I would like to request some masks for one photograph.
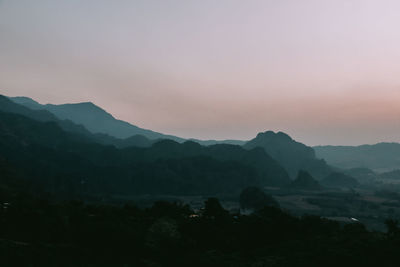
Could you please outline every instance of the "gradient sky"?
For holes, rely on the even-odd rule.
[[[167,0],[120,1],[96,0],[0,0],[0,93],[11,96],[23,95],[31,97],[42,103],[58,103],[92,101],[117,117],[144,128],[185,137],[208,139],[248,139],[265,130],[285,131],[295,139],[310,145],[327,144],[358,144],[400,140],[400,2],[384,0],[325,0],[280,1],[224,0],[179,1]]]

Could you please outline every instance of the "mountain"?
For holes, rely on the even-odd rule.
[[[296,179],[292,181],[292,183],[290,185],[291,188],[301,190],[321,190],[322,188],[318,182],[306,171],[302,170],[300,170],[297,175]]]
[[[0,164],[9,173],[16,173],[34,190],[56,193],[65,196],[109,194],[181,194],[196,195],[225,193],[234,194],[249,186],[284,185],[291,182],[285,170],[262,149],[258,148],[246,150],[239,146],[231,145],[215,145],[206,147],[193,142],[186,142],[181,144],[171,140],[162,140],[147,148],[129,147],[120,149],[113,146],[99,144],[80,134],[65,131],[54,121],[41,122],[19,114],[0,112]]]
[[[111,137],[122,139],[129,139],[130,137],[139,135],[151,140],[164,139],[169,139],[184,143],[185,139],[171,135],[167,135],[149,130],[140,128],[127,122],[116,119],[110,114],[101,108],[91,102],[87,102],[71,104],[63,104],[59,105],[47,104],[43,105],[28,97],[8,97],[14,102],[34,110],[45,110],[50,112],[61,120],[69,120],[79,125],[82,125],[92,133],[105,134]],[[189,141],[193,141],[203,145],[227,144],[242,145],[247,141],[237,140],[210,140],[188,139]],[[144,143],[152,143],[147,141],[139,143],[142,147]],[[131,144],[128,140],[121,145]]]
[[[16,103],[20,104],[35,110],[46,110],[52,113],[58,118],[62,120],[69,120],[77,124],[82,125],[92,133],[100,133],[107,134],[114,137],[122,139],[137,135],[142,135],[149,139],[172,139],[181,142],[185,140],[176,136],[166,135],[149,130],[140,128],[124,121],[115,119],[113,116],[91,102],[85,102],[81,103],[56,105],[50,104],[42,105],[32,99],[25,97],[10,97],[10,99]]]
[[[43,122],[47,122],[49,121],[56,122],[60,127],[66,131],[68,131],[83,134],[90,134],[82,125],[78,125],[69,120],[62,120],[58,118],[50,112],[46,110],[37,110],[29,108],[23,105],[21,105],[9,100],[7,97],[0,95],[0,111],[19,114],[30,118],[36,120]],[[21,98],[24,99],[26,98]]]
[[[320,182],[323,186],[330,187],[340,187],[351,188],[359,186],[359,185],[358,181],[354,178],[345,174],[337,172],[334,172],[329,175],[320,181]]]
[[[247,142],[243,148],[250,149],[257,147],[262,147],[267,153],[281,164],[288,172],[291,177],[295,177],[299,170],[305,170],[311,173],[315,177],[321,179],[330,173],[331,169],[324,160],[318,159],[316,158],[314,150],[310,147],[296,141],[286,134],[282,132],[275,133],[271,130],[266,132],[260,133],[253,139]]]
[[[122,139],[116,138],[109,135],[100,133],[94,134],[87,130],[84,126],[75,123],[70,120],[66,120],[60,119],[50,112],[42,109],[36,109],[34,105],[41,105],[27,97],[18,97],[18,102],[25,103],[25,106],[17,103],[4,96],[0,95],[0,111],[19,114],[38,121],[45,122],[54,122],[61,127],[64,131],[78,134],[87,142],[94,142],[109,145],[114,145],[117,147],[126,147],[130,146],[147,147],[156,141],[155,140],[151,140],[143,136],[139,135],[132,136],[128,138]]]
[[[374,145],[348,146],[318,146],[314,147],[317,157],[325,159],[329,164],[339,168],[347,169],[354,168],[368,168],[376,172],[387,172],[399,168],[400,164],[400,143],[379,143]]]

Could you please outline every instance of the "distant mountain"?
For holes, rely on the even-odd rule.
[[[276,186],[288,184],[290,180],[285,170],[261,148],[246,150],[239,146],[231,145],[216,145],[205,147],[193,142],[186,142],[181,144],[171,140],[162,140],[147,148],[131,147],[120,149],[113,146],[99,144],[80,134],[65,131],[54,121],[41,122],[19,114],[0,112],[0,170],[4,169],[8,174],[5,180],[1,179],[9,187],[11,180],[8,176],[14,172],[33,189],[69,196],[77,195],[106,194],[186,194],[190,195],[223,193],[234,194],[249,186],[264,186],[271,185]]]
[[[81,125],[76,124],[69,120],[63,120],[58,118],[50,112],[46,110],[40,110],[32,109],[26,106],[16,103],[8,98],[4,96],[0,95],[0,111],[19,114],[30,118],[36,120],[43,122],[47,122],[49,121],[56,122],[63,130],[67,131],[84,134],[89,134],[86,128]],[[20,98],[23,99],[27,101],[25,98]]]
[[[62,120],[69,120],[77,124],[82,125],[92,133],[102,133],[122,139],[128,138],[135,135],[142,135],[149,139],[171,139],[181,142],[185,139],[170,135],[166,135],[149,130],[140,128],[124,121],[116,119],[113,116],[91,102],[85,102],[81,103],[56,105],[50,104],[42,105],[32,99],[25,97],[10,97],[11,100],[17,103],[36,110],[46,110],[52,113],[58,118]]]
[[[290,185],[291,188],[301,190],[321,190],[322,188],[320,184],[306,171],[300,170],[298,173],[296,178]]]
[[[317,157],[325,159],[329,164],[343,169],[358,168],[369,168],[376,172],[385,172],[400,168],[400,143],[379,143],[374,145],[348,146],[318,146],[314,147]]]
[[[126,147],[130,146],[147,147],[156,141],[140,135],[136,135],[125,139],[116,138],[106,134],[94,134],[89,131],[82,125],[78,124],[66,119],[60,119],[47,110],[41,109],[35,109],[35,105],[41,106],[31,99],[24,97],[18,97],[18,102],[24,103],[27,105],[18,104],[4,96],[0,95],[0,111],[19,114],[41,122],[54,122],[58,125],[65,131],[77,134],[79,134],[82,140],[86,142],[96,142],[101,144],[114,145],[117,147]]]
[[[110,114],[101,108],[91,102],[87,102],[71,104],[63,104],[59,105],[47,104],[43,105],[28,97],[8,97],[14,102],[34,110],[45,110],[50,112],[61,120],[69,120],[79,125],[82,125],[92,133],[104,134],[121,139],[127,139],[128,145],[130,137],[138,135],[151,140],[166,139],[170,139],[179,142],[187,141],[183,138],[164,134],[145,129],[140,128],[127,122],[115,118]],[[193,141],[203,145],[227,144],[242,145],[247,141],[237,140],[210,140],[188,139],[189,141]],[[144,142],[140,142],[141,146]],[[124,142],[122,146],[126,146]]]
[[[318,159],[316,158],[314,150],[310,147],[296,141],[286,134],[282,132],[275,133],[272,131],[268,131],[263,133],[259,133],[255,138],[247,142],[244,146],[244,148],[249,149],[257,147],[261,147],[287,170],[290,176],[294,178],[300,170],[305,170],[309,172],[316,178],[321,179],[331,172],[331,168],[326,164],[324,160]]]
[[[358,181],[354,178],[345,174],[337,172],[334,172],[329,175],[320,181],[321,185],[328,187],[350,188],[353,188],[359,186],[359,185]]]

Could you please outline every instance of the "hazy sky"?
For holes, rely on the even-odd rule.
[[[185,137],[208,139],[250,139],[260,131],[277,130],[286,132],[296,139],[309,145],[324,144],[357,144],[384,141],[400,141],[400,2],[395,0],[324,0],[273,0],[253,1],[249,0],[143,1],[125,0],[0,0],[0,93],[11,96],[22,95],[31,97],[42,103],[56,103],[92,101],[117,117],[144,128]]]

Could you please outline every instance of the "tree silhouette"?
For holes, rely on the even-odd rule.
[[[265,206],[270,206],[279,207],[279,205],[277,201],[270,196],[265,194],[260,188],[256,187],[248,187],[243,190],[240,195],[240,207],[243,209],[249,209],[258,210],[264,207]]]

